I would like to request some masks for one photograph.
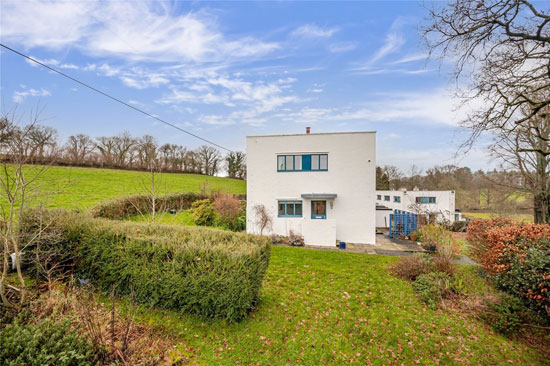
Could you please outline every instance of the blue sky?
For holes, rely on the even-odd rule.
[[[51,1],[3,0],[1,6],[1,42],[144,110],[231,149],[244,150],[246,134],[302,133],[308,125],[315,132],[377,130],[377,165],[395,165],[406,171],[413,163],[422,168],[453,163],[485,170],[492,165],[481,148],[458,160],[453,157],[465,134],[456,125],[465,113],[454,110],[457,102],[452,96],[454,81],[449,75],[451,62],[428,60],[417,30],[426,14],[420,3],[410,1],[326,2],[247,2]],[[1,84],[2,110],[9,110],[18,104],[18,111],[26,111],[38,102],[44,107],[43,123],[57,128],[63,138],[79,132],[93,137],[116,134],[125,130],[137,136],[150,133],[162,143],[176,143],[193,148],[203,143],[152,120],[2,49],[1,55]]]

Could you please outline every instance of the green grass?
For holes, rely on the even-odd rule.
[[[42,192],[47,192],[48,196],[43,198],[44,205],[49,208],[88,209],[102,202],[123,196],[144,193],[144,184],[150,180],[150,173],[120,170],[72,167],[61,167],[53,166],[46,170],[35,185]],[[212,191],[223,191],[228,193],[241,194],[246,193],[246,182],[241,180],[192,174],[163,173],[160,189],[161,194],[180,192],[200,192],[202,185],[206,184],[208,189]],[[25,171],[30,177],[39,167],[26,165]],[[33,204],[37,204],[36,200]]]
[[[489,219],[493,218],[502,217],[512,219],[517,221],[526,222],[534,222],[533,214],[515,214],[511,213],[507,214],[502,214],[487,212],[466,212],[462,214],[465,217],[477,219]]]
[[[481,365],[540,365],[544,363],[535,351],[494,333],[490,328],[477,320],[452,310],[431,310],[421,304],[413,292],[411,284],[393,277],[387,273],[387,266],[397,258],[375,255],[367,255],[284,247],[273,247],[271,261],[261,294],[262,302],[242,323],[204,322],[195,317],[180,313],[140,308],[137,316],[143,323],[162,328],[178,345],[172,353],[172,361],[185,356],[192,364],[209,365],[321,365],[335,364],[388,365],[460,365],[464,364]],[[482,292],[488,289],[472,267],[462,267],[472,292]],[[128,312],[132,306],[126,300],[119,305]]]
[[[161,213],[156,217],[156,222],[162,224],[175,225],[192,226],[196,226],[192,217],[191,210],[184,210],[175,213],[177,214]],[[151,222],[151,214],[147,214],[143,215],[139,215],[133,216],[129,218],[130,221],[139,222]]]

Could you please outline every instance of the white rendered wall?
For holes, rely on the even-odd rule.
[[[305,230],[313,226],[305,222],[316,221],[315,227],[324,226],[329,232],[332,225],[329,220],[335,220],[335,235],[337,240],[353,243],[375,244],[375,139],[375,132],[308,134],[298,135],[256,136],[247,137],[247,233],[260,233],[253,210],[254,205],[264,204],[273,219],[273,227],[271,233],[288,236],[290,230],[303,235]],[[292,154],[315,154],[324,153],[328,154],[328,171],[277,172],[277,155]],[[316,193],[338,194],[331,205],[327,199],[327,220],[311,220],[311,200],[302,198],[301,194]],[[303,204],[303,218],[277,218],[277,208],[278,200],[301,200]],[[324,245],[308,241],[311,245]],[[311,234],[307,233],[306,237],[312,238]]]
[[[376,210],[376,227],[379,228],[387,228],[389,227],[390,219],[390,214],[394,211],[386,210]]]
[[[444,219],[454,223],[455,215],[455,191],[376,191],[376,194],[381,196],[380,200],[375,200],[378,204],[383,205],[392,209],[396,209],[413,212],[415,208],[419,208],[421,212],[437,214],[437,219],[440,220]],[[436,204],[416,204],[416,197],[436,197]],[[401,198],[401,202],[399,203],[394,202],[394,197],[397,196]],[[390,196],[390,201],[385,201],[383,196]]]

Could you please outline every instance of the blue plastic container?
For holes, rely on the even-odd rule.
[[[339,249],[341,249],[345,250],[346,248],[346,243],[344,242],[339,242]]]

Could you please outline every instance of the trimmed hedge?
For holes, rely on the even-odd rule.
[[[124,197],[108,202],[99,205],[92,210],[92,216],[99,218],[103,218],[115,220],[119,220],[142,213],[150,213],[152,209],[151,197],[146,195],[135,195],[137,196]],[[210,195],[201,194],[190,192],[171,194],[163,196],[156,197],[156,204],[157,210],[166,211],[173,209],[178,211],[190,209],[195,201],[216,197],[216,194]],[[238,199],[246,199],[246,195],[235,195],[234,197]]]
[[[67,366],[89,366],[99,364],[97,355],[92,344],[70,329],[68,321],[56,322],[48,319],[36,324],[22,324],[17,321],[0,329],[0,365],[9,366],[42,366],[46,365]]]
[[[107,291],[114,290],[117,295],[129,295],[138,302],[147,305],[190,312],[206,318],[219,318],[234,321],[240,321],[257,302],[263,278],[268,267],[270,255],[270,239],[257,236],[207,228],[183,227],[164,225],[154,225],[96,219],[81,215],[63,212],[49,212],[57,216],[48,230],[64,233],[56,245],[63,246],[76,257],[76,273],[78,277],[90,278],[93,283]],[[25,221],[29,233],[38,221],[29,216]]]

